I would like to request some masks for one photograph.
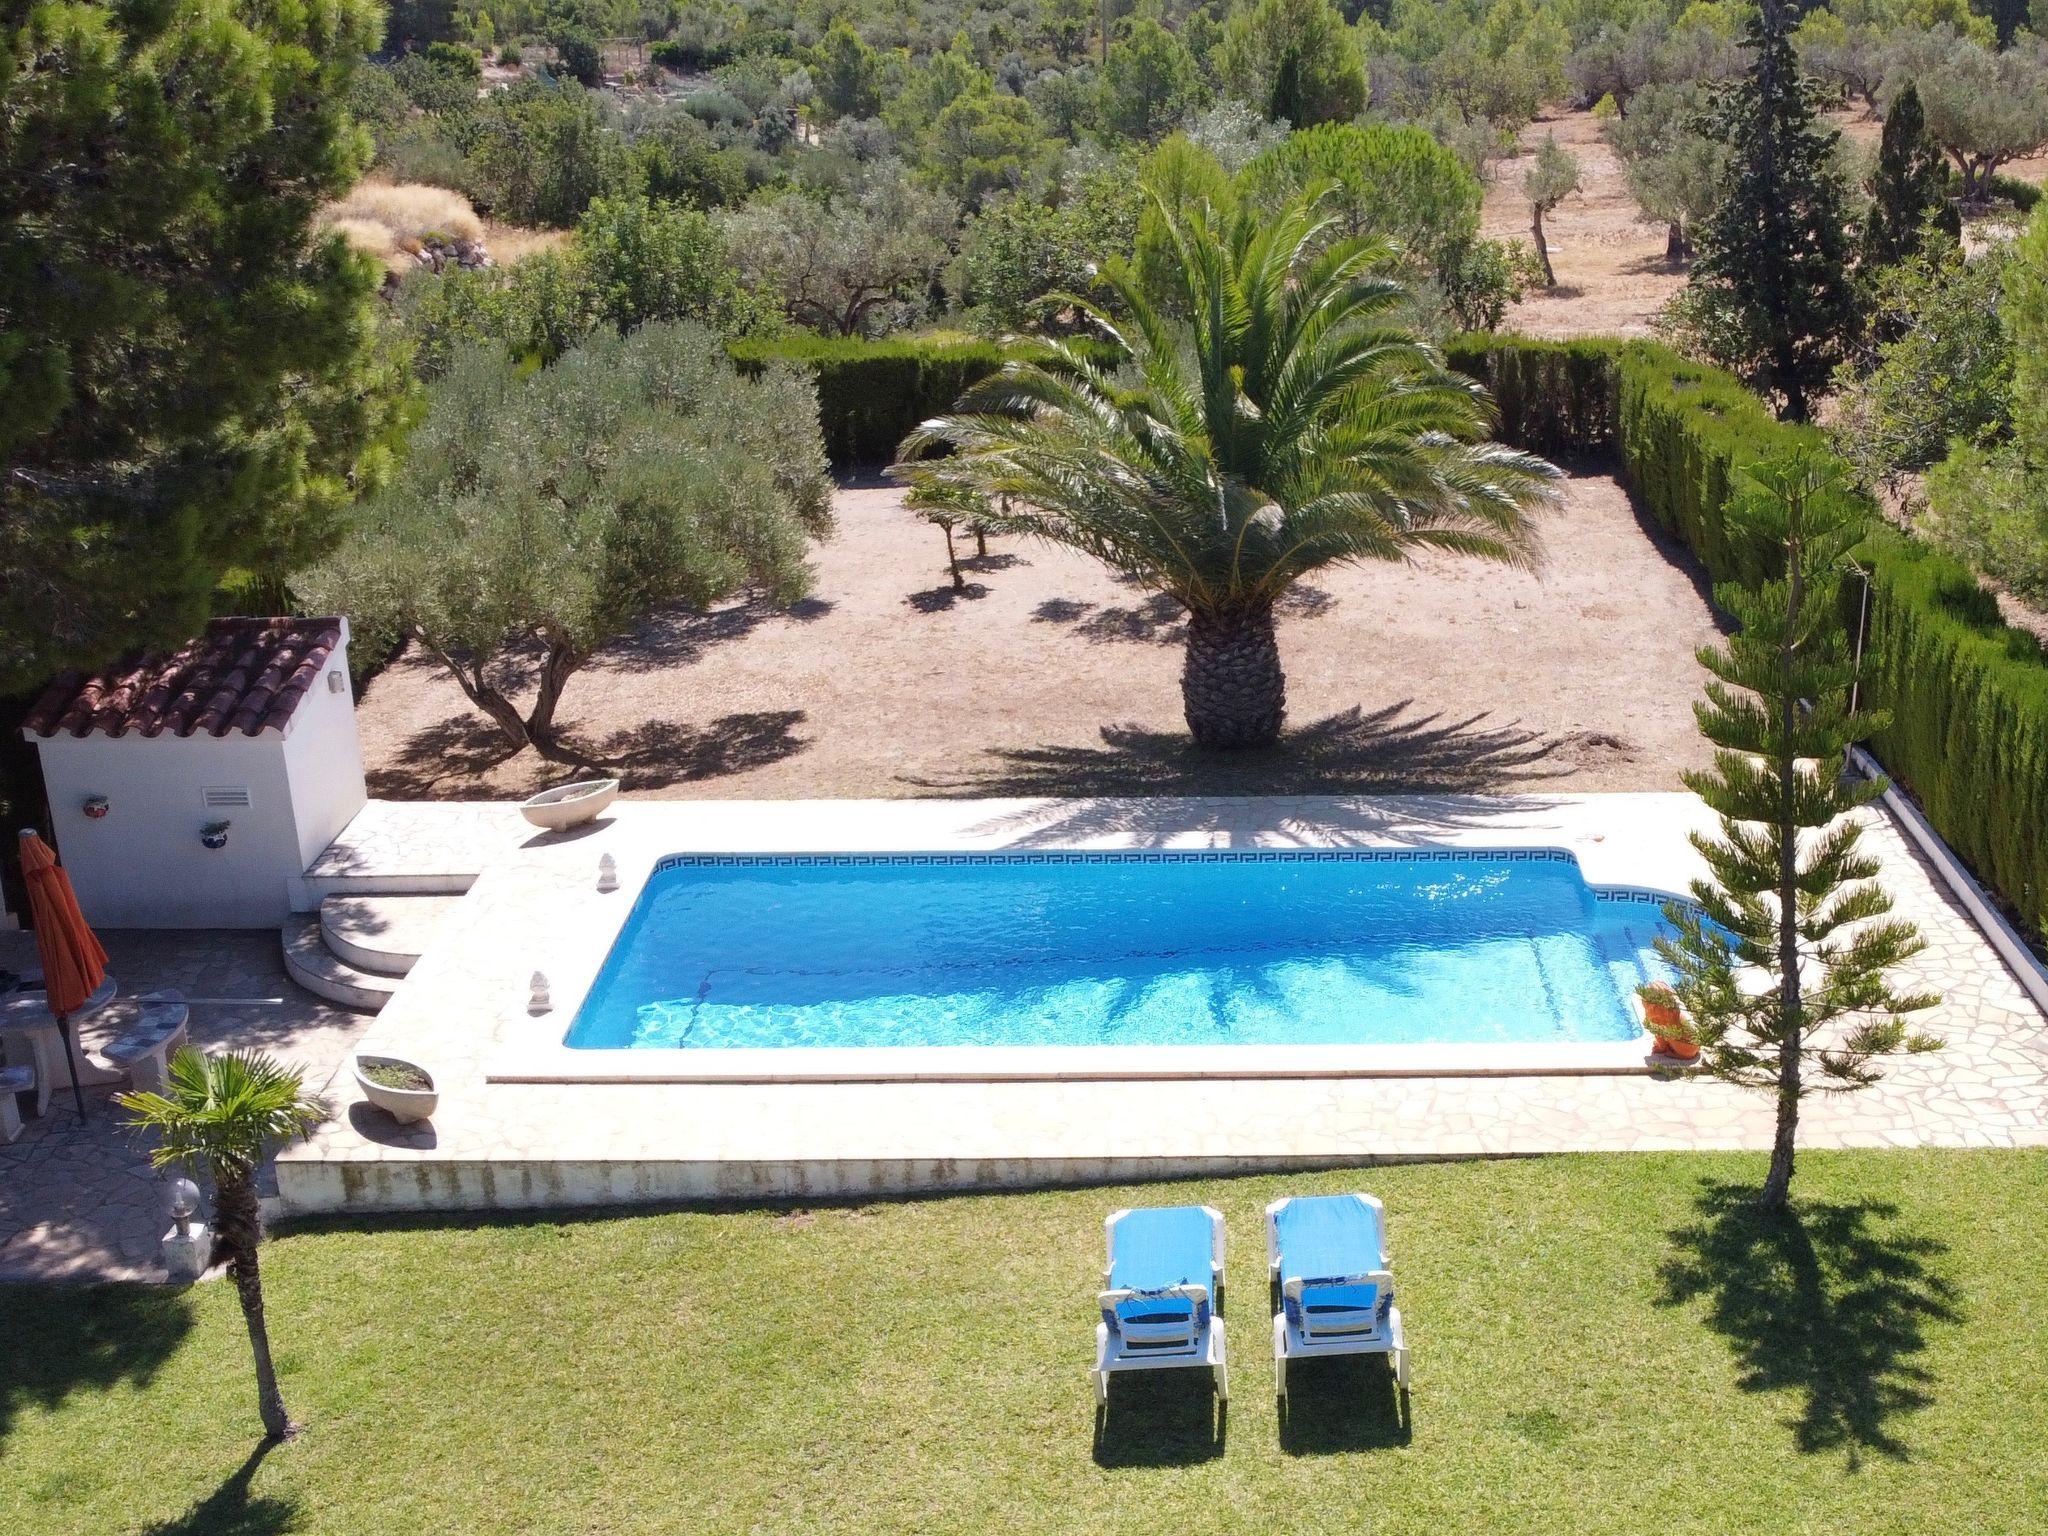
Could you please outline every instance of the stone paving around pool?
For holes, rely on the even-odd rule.
[[[284,979],[271,933],[110,935],[123,995],[172,984],[194,997],[279,1001],[193,1004],[193,1038],[206,1045],[263,1045],[305,1065],[336,1111],[309,1144],[286,1151],[276,1172],[283,1204],[295,1210],[531,1205],[720,1197],[852,1197],[903,1190],[1123,1179],[1443,1156],[1765,1146],[1770,1102],[1711,1081],[1631,1075],[1424,1076],[1116,1081],[681,1083],[491,1082],[492,1074],[559,1041],[594,962],[654,859],[678,851],[1180,846],[1563,846],[1576,852],[1590,882],[1681,888],[1696,864],[1684,834],[1709,819],[1685,794],[1493,798],[1427,797],[1035,802],[628,802],[581,834],[542,836],[499,815],[379,805],[367,827],[413,869],[447,873],[466,858],[483,866],[474,885],[383,1014],[372,1021],[325,1007]],[[1874,813],[1868,840],[1900,909],[1929,940],[1912,978],[1946,997],[1930,1027],[1949,1042],[1945,1052],[1902,1062],[1874,1091],[1807,1101],[1806,1146],[2009,1146],[2048,1144],[2048,1030],[2023,990],[1896,829]],[[0,1278],[153,1276],[161,1214],[145,1155],[101,1099],[83,1129],[62,1109],[0,1151]],[[421,1059],[436,1074],[442,1103],[430,1124],[405,1129],[359,1100],[343,1061],[356,1043]],[[529,1014],[526,981],[540,967],[557,985],[554,1011]],[[0,933],[0,965],[21,966],[28,937]],[[597,862],[614,854],[622,889],[596,891]],[[365,869],[369,855],[341,846],[331,862]]]
[[[1767,1145],[1770,1102],[1714,1082],[1634,1075],[1373,1076],[1105,1081],[683,1082],[541,1080],[572,1056],[559,1041],[645,875],[665,853],[1065,847],[1536,846],[1570,848],[1591,883],[1682,890],[1700,864],[1685,835],[1712,818],[1690,794],[1568,796],[824,802],[629,802],[575,835],[527,837],[487,867],[362,1043],[426,1065],[442,1095],[432,1126],[403,1129],[361,1104],[281,1160],[280,1192],[294,1210],[536,1205],[660,1199],[851,1196],[922,1189],[1136,1178],[1394,1157]],[[1931,1026],[1950,1042],[1945,1053],[1904,1063],[1869,1094],[1808,1101],[1808,1144],[1989,1146],[2048,1141],[2048,1033],[2020,986],[1891,825],[1873,812],[1870,840],[1903,914],[1919,922],[1930,943],[1916,977],[1949,999]],[[527,983],[535,968],[549,976],[553,1009],[529,1012]],[[598,891],[598,860],[608,852],[618,863],[619,890]]]

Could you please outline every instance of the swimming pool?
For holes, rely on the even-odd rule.
[[[1594,891],[1564,850],[1326,850],[673,856],[660,861],[634,904],[563,1042],[579,1050],[686,1051],[869,1047],[1154,1046],[1603,1043],[1639,1038],[1628,1000],[1634,986],[1663,971],[1650,946],[1666,928],[1655,893]]]

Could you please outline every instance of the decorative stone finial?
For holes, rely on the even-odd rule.
[[[531,977],[529,1006],[531,1010],[537,1012],[548,1011],[552,1008],[548,979],[543,972],[536,970]]]
[[[598,867],[597,889],[601,892],[615,891],[619,885],[617,865],[613,855],[608,852],[601,856]]]

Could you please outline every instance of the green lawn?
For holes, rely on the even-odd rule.
[[[287,1231],[267,1249],[272,1328],[300,1438],[259,1458],[244,1335],[232,1290],[0,1290],[0,1530],[42,1533],[501,1532],[1174,1532],[1564,1533],[2048,1531],[2048,1153],[1805,1155],[1798,1223],[1767,1229],[1724,1191],[1762,1175],[1749,1156],[1582,1157],[821,1209],[675,1213],[544,1222]],[[1132,1201],[1210,1200],[1226,1212],[1232,1246],[1229,1322],[1237,1392],[1219,1445],[1199,1372],[1123,1379],[1098,1441],[1087,1378],[1103,1213]],[[1363,1187],[1384,1197],[1416,1368],[1411,1427],[1399,1423],[1381,1362],[1323,1362],[1301,1369],[1284,1429],[1272,1396],[1259,1210],[1275,1193]]]

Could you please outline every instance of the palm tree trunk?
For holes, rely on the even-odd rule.
[[[952,524],[946,523],[940,525],[944,536],[953,591],[964,593],[966,586],[956,552]]]
[[[1184,713],[1195,742],[1206,747],[1233,749],[1270,746],[1279,736],[1285,710],[1285,684],[1271,607],[1214,612],[1190,611],[1182,678]]]
[[[258,1386],[259,1412],[267,1438],[274,1440],[288,1439],[295,1429],[287,1413],[276,1375],[268,1337],[258,1255],[261,1233],[261,1218],[254,1186],[248,1172],[215,1166],[215,1259],[226,1258],[235,1284],[251,1343]]]

